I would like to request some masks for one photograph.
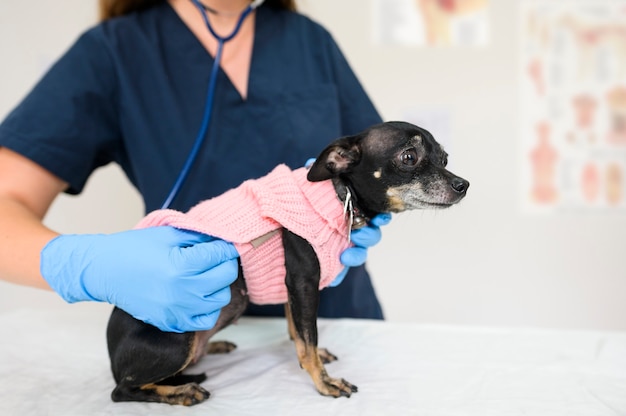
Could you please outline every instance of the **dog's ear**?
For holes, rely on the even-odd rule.
[[[346,136],[335,141],[322,151],[308,172],[307,179],[312,182],[327,180],[348,172],[360,161],[361,156],[361,152],[359,144],[361,136]]]

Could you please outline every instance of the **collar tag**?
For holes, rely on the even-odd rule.
[[[343,211],[344,215],[348,217],[348,241],[351,242],[351,233],[353,225],[354,217],[354,210],[351,191],[350,191],[349,187],[346,187],[346,194],[345,198]]]

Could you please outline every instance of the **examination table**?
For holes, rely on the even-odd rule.
[[[94,307],[67,305],[67,308],[14,310],[0,314],[0,416],[86,415],[301,415],[305,416],[430,415],[498,416],[513,415],[626,415],[626,332],[488,328],[349,320],[319,320],[319,343],[338,356],[340,360],[326,366],[331,376],[341,377],[358,386],[359,391],[348,399],[323,397],[317,393],[308,374],[300,368],[283,319],[244,318],[215,337],[235,342],[239,347],[230,354],[206,357],[188,372],[206,372],[209,378],[202,385],[212,393],[208,401],[190,408],[150,403],[113,403],[109,397],[114,384],[109,368],[105,335],[109,307],[105,304]]]

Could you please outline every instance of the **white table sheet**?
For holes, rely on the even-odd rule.
[[[236,342],[238,349],[227,355],[205,357],[193,370],[208,372],[209,379],[202,384],[213,394],[205,403],[189,408],[159,404],[110,402],[109,395],[114,386],[110,372],[105,339],[106,314],[84,314],[80,308],[69,307],[61,310],[22,310],[0,314],[0,415],[222,415],[359,415],[478,415],[482,416],[529,415],[626,415],[626,333],[519,329],[492,329],[348,320],[320,320],[320,344],[339,356],[339,361],[326,366],[331,376],[343,377],[360,388],[350,399],[333,399],[318,395],[308,375],[299,368],[292,343],[288,340],[284,319],[245,318],[216,337]]]

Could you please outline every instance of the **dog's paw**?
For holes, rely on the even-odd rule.
[[[205,401],[210,397],[210,393],[202,387],[196,383],[191,383],[184,385],[179,387],[179,388],[175,395],[170,396],[171,401],[170,403],[174,404],[178,404],[186,406],[191,406]]]
[[[207,345],[206,352],[208,354],[225,354],[231,352],[237,348],[236,344],[226,341],[217,341],[213,342],[209,342]]]
[[[157,385],[153,384],[142,386],[138,388],[126,388],[122,386],[118,386],[112,395],[113,401],[137,401],[158,402],[176,405],[191,406],[205,401],[210,397],[210,393],[197,383],[194,382],[176,386],[164,385]]]
[[[325,348],[320,348],[319,347],[318,352],[319,357],[323,364],[327,364],[338,360],[337,356],[331,353]]]
[[[320,394],[337,398],[338,397],[345,397],[349,398],[352,393],[358,392],[357,386],[353,385],[345,380],[341,379],[332,378],[326,374],[322,375],[321,383],[317,386]]]

